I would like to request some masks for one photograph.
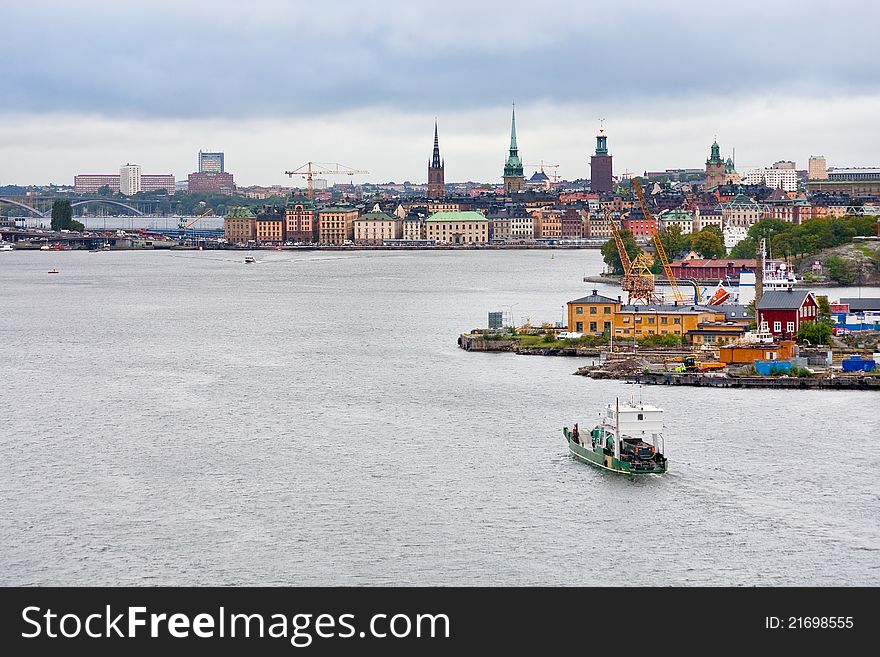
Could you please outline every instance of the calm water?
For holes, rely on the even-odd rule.
[[[511,306],[516,319],[561,320],[564,302],[590,292],[582,277],[602,269],[597,251],[511,252],[262,253],[254,266],[226,252],[0,253],[0,451],[0,584],[551,584],[880,585],[879,396],[874,393],[646,388],[644,398],[665,408],[671,471],[666,477],[630,480],[596,470],[569,458],[560,427],[578,420],[586,428],[604,404],[630,391],[625,384],[573,376],[579,360],[462,352],[454,343],[459,332],[486,324],[486,312]]]

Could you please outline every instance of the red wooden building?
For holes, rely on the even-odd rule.
[[[756,317],[758,329],[763,332],[769,332],[784,339],[794,338],[802,325],[817,322],[819,309],[815,296],[812,292],[803,290],[789,290],[787,291],[773,291],[765,292],[756,307],[757,313]]]

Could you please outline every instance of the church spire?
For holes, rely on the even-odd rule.
[[[518,151],[516,137],[515,110],[515,104],[513,104],[512,111],[511,133],[510,148],[510,157],[515,157],[518,155]]]
[[[438,127],[436,117],[435,120],[435,130],[432,160],[431,166],[434,168],[440,168],[441,164],[439,147],[438,132]]]

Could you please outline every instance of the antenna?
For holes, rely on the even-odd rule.
[[[603,131],[604,131],[604,121],[607,119],[603,118],[598,118],[598,120],[600,124],[600,132]]]

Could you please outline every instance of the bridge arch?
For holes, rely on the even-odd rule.
[[[11,199],[5,198],[0,198],[0,203],[6,203],[14,205],[29,211],[35,214],[40,217],[46,217],[46,214],[32,207],[17,201]]]
[[[144,213],[134,207],[118,201],[107,199],[87,199],[74,202],[71,203],[71,207],[74,207],[91,203],[101,203],[113,205],[127,209],[140,216],[144,216]]]

